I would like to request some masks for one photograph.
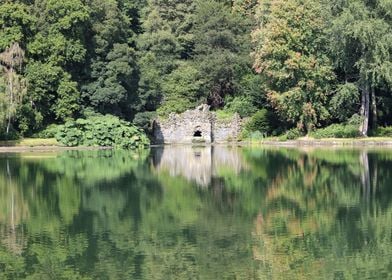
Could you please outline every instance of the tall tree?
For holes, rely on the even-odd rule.
[[[274,0],[260,0],[258,6],[257,11],[259,18],[259,25],[253,33],[255,48],[253,56],[255,60],[254,67],[256,71],[262,75],[266,88],[267,96],[272,105],[286,120],[295,124],[304,131],[309,132],[328,118],[327,101],[330,85],[334,78],[330,61],[326,55],[325,19],[323,17],[323,8],[318,0],[290,0],[286,1]]]
[[[92,40],[89,42],[87,55],[88,59],[88,66],[86,70],[86,83],[83,88],[83,96],[86,100],[86,103],[102,113],[110,113],[123,116],[131,111],[132,103],[135,103],[137,86],[135,52],[133,45],[135,39],[134,32],[135,25],[133,22],[134,11],[135,7],[129,6],[129,1],[117,0],[104,1],[102,0],[91,0],[90,5],[92,9],[91,18],[91,27]]]
[[[29,6],[18,1],[3,1],[0,5],[0,51],[4,50],[12,44],[18,42],[23,48],[26,44],[27,36],[30,32],[34,22],[34,18],[29,14]]]
[[[26,82],[24,78],[19,74],[18,74],[21,70],[24,59],[25,54],[24,50],[20,47],[18,43],[13,43],[10,47],[0,54],[0,65],[4,74],[5,85],[5,89],[4,96],[0,101],[4,102],[2,106],[5,110],[5,119],[7,123],[6,128],[6,133],[8,136],[10,129],[12,120],[16,114],[17,108],[21,103],[23,96],[26,92]]]
[[[240,13],[236,13],[232,11],[231,3],[223,3],[219,1],[210,0],[204,1],[197,1],[197,8],[195,14],[195,23],[194,27],[195,39],[195,62],[200,73],[202,73],[203,91],[209,104],[216,108],[224,106],[225,97],[234,93],[237,87],[238,77],[248,66],[248,56],[246,45],[250,40],[247,33],[247,23],[245,19]]]
[[[181,0],[168,1],[156,0],[149,0],[145,9],[143,9],[141,18],[143,31],[138,40],[139,56],[138,60],[140,69],[139,94],[141,110],[152,111],[157,109],[161,104],[170,99],[171,92],[165,92],[165,88],[164,83],[169,83],[173,80],[168,76],[180,66],[183,67],[184,63],[189,60],[193,52],[194,38],[191,29],[193,22],[193,15],[195,7],[194,1],[188,0],[185,1]],[[184,85],[187,84],[193,88],[192,81],[184,81]],[[188,64],[187,68],[192,67]]]
[[[368,133],[370,121],[374,129],[377,124],[377,106],[376,91],[383,87],[392,90],[392,84],[392,6],[389,1],[378,0],[374,1],[363,0],[345,1],[335,0],[330,2],[332,19],[331,24],[331,47],[332,51],[335,56],[336,65],[344,80],[350,82],[355,83],[361,93],[361,104],[360,113],[363,118],[360,130],[365,137]]]
[[[29,82],[30,88],[30,102],[32,106],[29,110],[33,112],[36,120],[41,120],[46,124],[56,121],[63,121],[75,115],[80,110],[80,93],[77,81],[84,62],[86,52],[84,40],[85,35],[84,32],[86,23],[89,19],[89,8],[80,0],[67,0],[63,1],[51,0],[36,0],[31,8],[32,14],[36,17],[35,34],[31,41],[27,47],[30,59],[26,69],[26,76]],[[35,123],[31,119],[29,123]]]

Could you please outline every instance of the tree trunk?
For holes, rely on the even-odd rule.
[[[376,100],[375,89],[372,85],[371,90],[371,104],[372,122],[372,126],[371,126],[373,130],[377,129],[377,107]]]
[[[11,112],[14,100],[13,91],[13,68],[11,67],[8,74],[9,81],[9,85],[10,103],[8,109],[8,119],[6,131],[7,136],[8,136],[11,124]]]
[[[10,128],[11,124],[11,119],[9,116],[8,119],[6,131],[7,136],[9,133]],[[8,139],[8,136],[5,138]]]
[[[360,132],[362,136],[366,137],[368,133],[369,123],[370,108],[370,104],[369,87],[367,83],[365,87],[362,91],[361,104],[360,114],[363,120],[360,126]]]
[[[13,43],[10,47],[6,48],[4,52],[0,53],[0,62],[4,67],[7,80],[7,87],[6,89],[8,106],[6,115],[7,121],[7,125],[6,132],[8,136],[10,130],[13,116],[16,110],[16,104],[21,97],[22,94],[20,81],[15,79],[16,69],[21,68],[24,58],[25,52],[20,47],[18,43]]]

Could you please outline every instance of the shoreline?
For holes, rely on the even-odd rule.
[[[8,153],[12,153],[33,152],[52,152],[73,151],[84,151],[103,150],[109,150],[113,148],[109,147],[93,147],[79,146],[75,147],[55,146],[0,146],[0,154]]]
[[[112,149],[111,147],[97,146],[84,146],[68,147],[60,144],[53,138],[23,138],[25,139],[5,141],[0,141],[0,154],[9,153],[32,152],[55,152],[62,151],[83,150],[105,150]]]
[[[200,146],[228,146],[251,147],[288,147],[292,148],[313,147],[315,148],[320,147],[328,148],[329,147],[344,147],[348,148],[353,147],[359,148],[363,147],[372,148],[392,148],[392,138],[372,137],[367,138],[345,138],[347,139],[339,138],[316,139],[308,138],[302,138],[295,140],[280,141],[271,139],[272,140],[249,141],[205,144]],[[36,152],[54,152],[58,151],[87,150],[109,150],[113,148],[100,146],[91,147],[85,146],[69,147],[53,144],[48,145],[42,144],[42,141],[37,141],[37,144],[31,143],[30,144],[16,143],[2,141],[0,144],[0,153]],[[151,144],[149,148],[171,146],[194,146],[190,144],[171,144],[155,145]],[[46,141],[47,139],[42,139]]]
[[[250,145],[270,146],[289,147],[392,147],[392,138],[375,138],[363,138],[353,139],[349,138],[345,139],[341,138],[315,139],[302,139],[282,141],[267,140],[263,140],[254,142],[250,142]]]

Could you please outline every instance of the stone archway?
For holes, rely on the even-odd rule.
[[[198,139],[203,137],[206,136],[202,134],[204,134],[202,129],[200,125],[197,125],[193,130],[193,138],[197,138]]]
[[[202,132],[199,130],[195,130],[193,136],[194,137],[198,138],[202,137]]]
[[[205,143],[206,141],[205,137],[207,136],[205,130],[203,130],[201,126],[196,126],[193,130],[191,136],[192,134],[192,143]]]

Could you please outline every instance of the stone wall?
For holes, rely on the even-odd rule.
[[[238,114],[235,114],[232,119],[228,120],[220,120],[215,117],[214,121],[212,124],[212,137],[214,142],[217,143],[222,143],[237,140],[241,131],[242,127],[241,129],[242,120]]]
[[[170,114],[167,119],[159,119],[154,122],[154,142],[158,144],[180,144],[203,143],[209,144],[213,142],[220,143],[229,141],[233,141],[237,139],[241,130],[241,119],[238,114],[235,114],[232,119],[226,120],[218,120],[215,113],[210,111],[208,105],[202,105],[193,110],[189,110],[181,114]]]

